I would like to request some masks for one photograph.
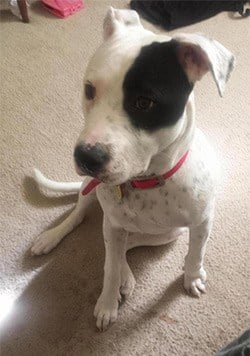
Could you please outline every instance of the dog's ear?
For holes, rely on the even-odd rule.
[[[227,82],[234,67],[234,62],[235,60],[233,54],[218,42],[212,39],[208,38],[201,34],[179,34],[172,38],[180,44],[177,47],[177,56],[190,82],[194,83],[210,70],[212,74],[220,95],[222,96]]]
[[[140,20],[139,16],[136,11],[132,10],[119,10],[115,9],[112,7],[110,7],[107,13],[103,23],[103,36],[105,40],[112,36],[114,33],[119,31],[123,29],[128,26],[142,26]]]

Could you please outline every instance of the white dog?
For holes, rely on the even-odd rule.
[[[85,77],[85,95],[84,102],[85,126],[79,137],[74,154],[77,170],[80,175],[88,176],[83,183],[57,183],[49,180],[36,170],[37,181],[46,187],[59,191],[80,191],[78,202],[73,212],[58,226],[40,235],[32,247],[32,253],[37,255],[48,252],[53,248],[76,226],[83,220],[89,202],[96,194],[104,213],[103,232],[106,252],[103,289],[94,311],[98,328],[104,330],[117,318],[118,308],[121,295],[130,295],[136,282],[126,259],[126,251],[136,246],[147,245],[161,245],[176,239],[184,230],[189,230],[189,248],[185,261],[184,285],[187,291],[198,297],[205,289],[206,274],[203,265],[206,243],[210,234],[213,218],[216,187],[218,179],[218,167],[212,148],[202,133],[196,128],[193,89],[194,83],[210,70],[221,96],[233,67],[234,56],[218,42],[199,34],[184,34],[170,38],[165,35],[157,35],[143,28],[136,12],[128,10],[117,10],[110,8],[104,21],[104,41],[88,64]],[[140,232],[139,237],[132,237],[130,233]]]

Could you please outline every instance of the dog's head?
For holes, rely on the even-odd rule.
[[[85,126],[79,137],[74,154],[78,173],[95,177],[107,183],[120,184],[134,177],[142,176],[146,173],[152,159],[175,141],[180,133],[185,121],[185,109],[194,85],[200,78],[210,70],[221,96],[233,67],[234,57],[229,51],[218,42],[199,34],[183,34],[171,38],[161,35],[157,35],[143,28],[137,13],[129,10],[117,10],[110,8],[104,21],[104,41],[90,61],[86,71],[84,83],[84,104]]]

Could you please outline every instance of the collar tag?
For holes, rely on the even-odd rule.
[[[121,201],[122,200],[124,195],[122,190],[121,185],[117,185],[115,188],[116,195],[118,199],[118,201]]]

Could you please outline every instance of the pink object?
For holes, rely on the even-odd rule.
[[[83,189],[82,194],[82,195],[86,195],[92,191],[95,187],[101,183],[102,182],[96,179],[92,179],[94,180],[91,180],[89,184]]]
[[[84,6],[83,0],[42,0],[42,2],[47,10],[54,14],[55,15],[61,18],[65,18],[69,16],[82,9]]]

